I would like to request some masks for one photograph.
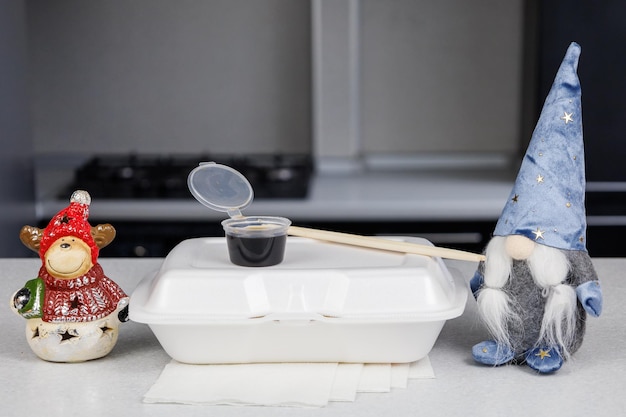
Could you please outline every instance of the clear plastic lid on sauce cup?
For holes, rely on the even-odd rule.
[[[237,265],[255,267],[276,265],[283,261],[286,242],[287,230],[291,223],[289,219],[281,217],[264,216],[246,217],[241,214],[241,210],[250,205],[253,199],[253,189],[247,179],[238,171],[230,167],[212,162],[202,163],[191,172],[188,177],[188,186],[193,196],[202,204],[212,209],[228,213],[230,218],[223,221],[222,225],[225,231],[229,255],[231,262]]]

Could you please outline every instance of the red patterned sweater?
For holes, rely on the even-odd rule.
[[[105,276],[100,264],[95,264],[85,275],[72,279],[60,279],[52,277],[47,271],[45,267],[40,268],[39,276],[45,284],[45,291],[42,321],[51,322],[87,322],[100,319],[114,312],[117,307],[119,300],[127,296],[117,284]]]

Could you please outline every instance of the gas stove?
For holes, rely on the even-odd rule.
[[[252,185],[255,199],[285,199],[289,198],[302,199],[307,197],[310,179],[314,169],[312,156],[300,154],[216,155],[210,154],[190,155],[159,155],[131,154],[127,155],[96,155],[75,170],[73,182],[60,193],[59,197],[64,200],[74,189],[87,189],[94,199],[182,199],[193,198],[187,187],[187,176],[199,163],[210,161],[230,166],[243,174]]]

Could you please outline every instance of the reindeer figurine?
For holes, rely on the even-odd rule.
[[[40,255],[42,264],[37,277],[29,281],[12,296],[11,305],[13,311],[26,319],[26,339],[33,352],[42,359],[54,362],[79,362],[103,357],[111,351],[117,342],[119,324],[128,320],[128,304],[129,298],[119,286],[105,275],[98,261],[99,250],[109,244],[115,237],[115,229],[109,224],[102,224],[92,227],[88,221],[90,197],[86,191],[78,190],[72,194],[69,206],[61,210],[44,229],[26,225],[21,229],[20,238],[23,244]]]

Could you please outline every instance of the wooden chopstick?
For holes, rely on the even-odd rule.
[[[409,253],[429,256],[468,261],[485,261],[485,255],[453,249],[444,248],[402,241],[398,241],[376,237],[372,237],[346,233],[329,231],[295,226],[289,226],[287,234],[294,236],[303,237],[330,242],[376,249],[405,253]]]

